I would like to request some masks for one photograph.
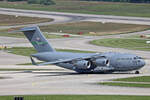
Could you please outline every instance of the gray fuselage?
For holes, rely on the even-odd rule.
[[[74,64],[70,63],[63,63],[55,64],[62,67],[65,68],[77,71],[78,72],[106,72],[123,71],[128,71],[137,70],[141,68],[145,65],[145,61],[141,58],[135,55],[131,54],[127,54],[111,52],[106,52],[108,53],[101,53],[98,55],[105,56],[109,61],[109,65],[107,66],[101,66],[95,65],[92,61],[91,67],[88,69],[83,69],[77,68]],[[63,59],[70,59],[74,58],[74,59],[86,56],[93,56],[97,54],[98,53],[77,53],[61,52],[45,52],[41,53],[33,54],[32,56],[37,58],[38,59],[42,61],[46,61],[46,62],[58,60]],[[86,60],[91,62],[90,59],[88,59]]]

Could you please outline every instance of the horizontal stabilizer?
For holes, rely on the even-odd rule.
[[[21,30],[13,31],[14,32],[22,32],[35,31],[36,29],[36,27],[26,27],[24,28],[19,29]]]

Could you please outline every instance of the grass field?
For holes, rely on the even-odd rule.
[[[105,24],[98,22],[77,22],[75,23],[70,23],[60,24],[56,24],[45,26],[41,26],[40,28],[46,37],[47,38],[60,38],[64,36],[61,36],[61,32],[60,35],[57,35],[47,34],[44,32],[55,32],[59,33],[61,31],[64,33],[77,34],[82,31],[83,35],[95,35],[99,36],[106,35],[121,34],[126,33],[138,31],[142,31],[145,30],[150,29],[150,26],[146,25],[139,25],[127,24],[111,23],[105,23]],[[24,38],[25,36],[21,33],[9,33],[9,31],[16,30],[18,30],[18,28],[13,28],[15,29],[6,29],[0,30],[0,36],[16,37],[20,38]]]
[[[102,82],[98,84],[104,85],[117,86],[132,87],[139,87],[150,88],[150,76],[140,76],[138,77],[134,77],[124,78],[116,79],[112,80],[111,82],[103,82]],[[145,82],[146,83],[141,83],[141,82]],[[119,81],[117,82],[115,82],[115,81]],[[113,80],[114,81],[114,83],[113,81],[112,83]],[[129,82],[131,83],[128,83]],[[134,83],[135,82],[137,83]]]
[[[150,51],[150,44],[146,44],[146,41],[148,40],[142,39],[133,39],[119,38],[108,38],[106,39],[102,39],[91,41],[90,43],[95,45],[102,46],[110,47],[117,48],[123,48],[128,49],[139,50]]]
[[[6,49],[11,53],[18,55],[29,56],[32,54],[36,53],[35,49],[31,47],[15,47],[11,48]],[[56,51],[68,52],[72,52],[85,53],[93,53],[95,52],[89,51],[82,51],[78,50],[64,49],[56,49]]]
[[[149,100],[150,98],[150,96],[131,96],[123,95],[125,96],[121,95],[36,95],[32,96],[32,95],[30,96],[23,96],[24,98],[24,100]],[[0,96],[0,100],[13,100],[13,97],[15,96]]]
[[[10,29],[1,29],[0,32],[0,36],[12,37],[21,38],[26,38],[22,32],[15,33],[11,31],[15,31],[21,29],[19,28],[12,28]],[[43,33],[46,38],[62,38],[64,37],[60,35],[48,34],[44,32]]]
[[[150,82],[150,76],[140,76],[138,77],[134,77],[126,78],[116,79],[112,81],[119,81],[132,82]]]
[[[18,17],[11,15],[4,15],[0,14],[0,26],[4,26],[19,25],[31,24],[38,23],[49,22],[53,20],[54,19],[46,18],[31,17],[26,17],[18,16]],[[19,33],[9,33],[9,31],[17,30],[19,28],[14,28],[10,29],[1,29],[0,32],[0,36],[16,37],[21,38],[25,38],[25,36],[23,34]],[[54,35],[44,34],[46,37],[47,38],[60,38],[63,36],[58,35]]]
[[[1,32],[0,30],[0,36],[12,37],[21,38],[27,38],[22,34],[24,33],[11,33],[4,31],[6,32]],[[50,39],[53,38],[63,38],[63,36],[59,35],[55,35],[43,33],[45,37]]]
[[[30,47],[14,47],[12,48],[8,48],[7,50],[11,53],[18,55],[26,56],[30,56],[32,54],[37,53],[34,48]]]
[[[116,86],[130,87],[139,87],[146,88],[150,88],[150,84],[143,84],[139,83],[141,84],[137,83],[124,83],[118,82],[120,83],[110,82],[104,82],[99,84],[103,85]]]
[[[6,15],[0,14],[0,26],[4,26],[19,25],[31,24],[45,22],[49,22],[53,20],[54,19],[45,18],[31,17],[16,16],[10,15]]]
[[[150,26],[146,25],[138,25],[128,24],[112,23],[105,23],[105,24],[98,22],[91,22],[85,21],[87,22],[81,22],[71,23],[61,24],[57,24],[53,25],[45,26],[40,27],[42,31],[49,32],[59,32],[60,30],[65,33],[69,33],[76,34],[80,32],[82,32],[84,36],[85,35],[108,35],[115,34],[127,33],[132,32],[145,30],[150,29]],[[94,32],[91,34],[90,33],[90,32]]]
[[[48,6],[40,5],[36,4],[30,5],[25,2],[21,2],[17,3],[15,2],[11,3],[5,2],[0,2],[0,7],[7,8],[25,9],[37,10],[48,11],[68,12],[75,13],[79,13],[96,14],[112,15],[123,16],[131,16],[146,17],[150,17],[150,4],[141,4],[131,3],[127,3],[103,2],[89,1],[91,2],[86,1],[72,0],[52,0],[55,1],[56,5],[52,5]]]

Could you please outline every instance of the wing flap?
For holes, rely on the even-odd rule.
[[[45,63],[38,64],[38,66],[47,65],[54,64],[63,63],[71,61],[71,59],[66,59],[64,60],[60,60],[48,62],[43,62]]]

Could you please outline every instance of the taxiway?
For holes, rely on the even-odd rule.
[[[79,94],[81,95],[86,94],[101,95],[99,94],[112,95],[150,95],[150,89],[148,88],[127,87],[111,86],[107,86],[99,85],[98,82],[105,81],[112,79],[129,77],[150,75],[149,72],[142,72],[144,73],[138,75],[130,73],[104,74],[76,74],[75,72],[54,66],[41,66],[40,68],[45,67],[43,68],[48,70],[44,71],[28,71],[30,72],[24,71],[0,71],[0,77],[4,77],[6,79],[0,79],[0,95],[24,95],[51,94]],[[33,66],[19,66],[22,68],[36,68]],[[5,68],[17,68],[19,67],[15,66],[10,65]],[[141,70],[150,70],[149,66]],[[0,66],[1,69],[4,66]]]
[[[106,94],[117,95],[150,95],[150,88],[120,87],[108,86],[98,85],[97,82],[104,81],[111,79],[137,76],[150,75],[150,65],[149,61],[150,57],[150,52],[146,51],[131,50],[116,48],[114,48],[95,46],[87,43],[90,41],[96,39],[112,37],[111,38],[125,36],[123,35],[109,35],[111,36],[91,37],[86,37],[62,39],[49,39],[50,42],[54,48],[69,49],[76,49],[94,51],[100,52],[111,51],[120,52],[133,53],[146,58],[147,65],[140,71],[143,73],[138,75],[130,73],[104,74],[76,74],[75,72],[54,66],[43,66],[39,67],[31,66],[24,66],[14,65],[23,62],[27,62],[30,60],[28,57],[18,56],[13,54],[9,54],[3,51],[0,51],[0,68],[7,69],[5,68],[12,69],[10,68],[16,69],[20,68],[25,69],[25,68],[29,69],[33,69],[35,68],[40,69],[42,68],[47,70],[45,71],[29,71],[31,72],[23,71],[0,71],[0,77],[4,77],[6,79],[0,79],[0,95],[10,95],[41,94],[103,94],[108,95]],[[8,9],[4,8],[0,8],[0,13],[3,14],[22,16],[38,17],[47,18],[54,18],[55,20],[51,22],[36,24],[31,25],[45,25],[57,23],[61,23],[81,21],[95,21],[123,23],[137,24],[150,25],[150,18],[131,17],[115,16],[96,15],[80,14],[65,13],[51,12],[40,11]],[[14,47],[19,46],[17,47],[23,46],[27,47],[32,45],[25,39],[19,38],[4,37],[0,37],[0,43],[5,45]],[[138,32],[132,34],[148,34],[150,31],[146,31],[137,33]],[[3,26],[2,28],[21,27],[19,26]],[[125,35],[130,35],[129,33]]]

